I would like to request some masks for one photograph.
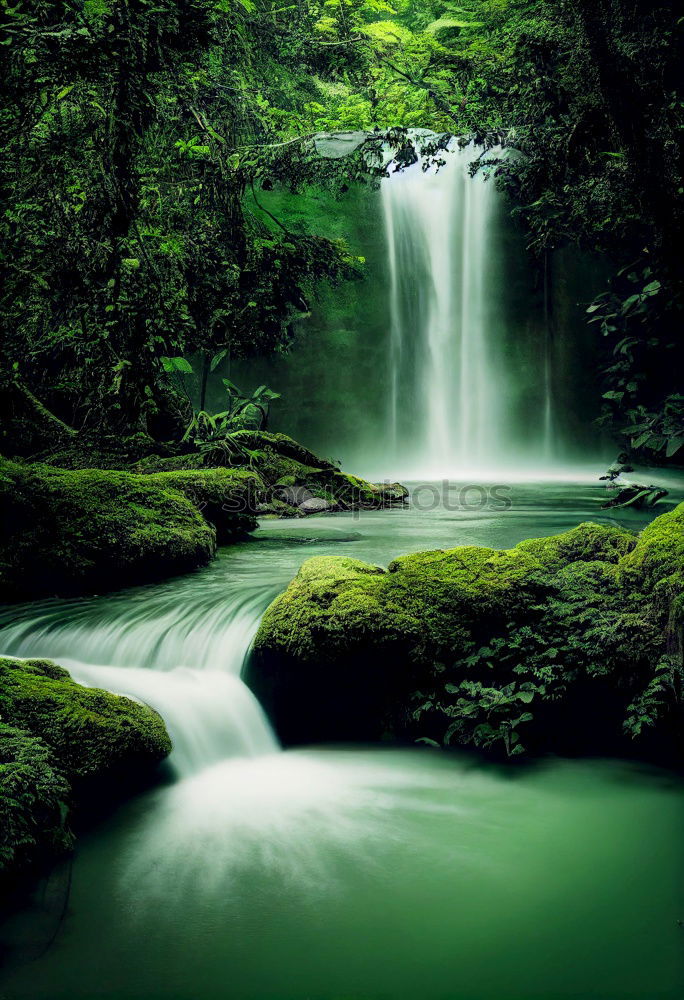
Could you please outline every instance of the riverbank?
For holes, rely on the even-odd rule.
[[[317,457],[285,435],[241,431],[230,438],[233,451],[212,467],[204,454],[192,452],[171,457],[148,456],[132,465],[111,467],[117,456],[92,455],[90,461],[99,461],[105,468],[85,466],[89,455],[76,448],[54,454],[51,464],[0,461],[0,504],[3,514],[0,535],[0,597],[4,600],[24,600],[42,596],[100,592],[151,581],[197,569],[211,561],[218,546],[230,544],[255,530],[257,516],[298,517],[341,511],[372,510],[404,505],[408,491],[398,483],[373,484],[341,472],[335,465]]]
[[[111,1000],[182,996],[220,1000],[227,980],[240,1000],[349,996],[436,1000],[457,990],[477,1000],[525,1000],[536,991],[553,1000],[566,999],[568,983],[578,995],[623,1000],[627,988],[676,1000],[682,988],[680,913],[684,904],[684,886],[678,876],[684,793],[678,778],[665,771],[609,761],[552,761],[503,770],[454,752],[361,748],[279,751],[238,677],[264,611],[308,557],[345,554],[384,566],[398,552],[467,544],[507,548],[526,538],[565,531],[590,518],[617,523],[598,507],[603,491],[598,485],[513,484],[510,510],[399,509],[288,521],[264,520],[252,537],[219,551],[215,561],[195,574],[112,594],[13,606],[0,616],[0,648],[20,656],[52,656],[80,680],[158,701],[175,745],[168,764],[176,780],[135,798],[81,840],[75,859],[67,915],[54,946],[30,964],[7,966],[2,985],[10,1000],[88,998],[98,990]],[[35,904],[4,928],[4,942],[15,941],[15,954],[40,953],[56,928],[37,895]],[[642,528],[650,515],[622,511],[621,525]],[[491,962],[491,941],[497,941],[498,961]]]

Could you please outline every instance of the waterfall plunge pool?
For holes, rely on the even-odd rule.
[[[156,700],[173,733],[175,779],[128,802],[79,842],[70,878],[67,865],[56,869],[44,897],[4,927],[8,961],[1,988],[7,1000],[107,997],[123,1000],[308,1000],[481,1000],[678,998],[684,993],[684,880],[684,783],[666,772],[614,760],[548,761],[517,769],[495,768],[465,754],[358,747],[278,750],[259,708],[239,680],[241,665],[262,612],[307,557],[318,554],[348,554],[384,565],[400,552],[461,544],[512,545],[523,538],[560,532],[584,520],[616,520],[638,530],[652,514],[600,511],[600,486],[559,483],[512,485],[510,509],[394,511],[264,523],[253,540],[223,551],[213,565],[195,575],[101,597],[26,605],[3,614],[0,647],[8,655],[49,656],[70,667],[81,680]]]

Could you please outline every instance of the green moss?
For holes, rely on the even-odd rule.
[[[333,464],[319,457],[285,434],[260,431],[243,430],[233,434],[234,439],[245,448],[254,451],[265,451],[269,450],[283,458],[289,458],[301,465],[317,469],[328,468],[335,468]]]
[[[657,595],[665,587],[669,596],[682,573],[682,510],[658,519],[640,538],[614,527],[586,524],[553,538],[529,540],[505,551],[472,547],[416,553],[394,560],[386,572],[351,559],[314,559],[306,562],[285,593],[268,609],[256,639],[250,681],[265,700],[285,740],[376,738],[388,730],[399,736],[503,748],[510,754],[529,749],[571,752],[589,748],[612,753],[624,749],[633,736],[644,744],[666,732],[671,739],[681,725],[678,692],[682,680],[681,651],[667,627],[673,612]]]
[[[547,570],[559,568],[564,564],[576,561],[599,561],[617,563],[619,559],[635,547],[637,540],[634,534],[618,527],[586,522],[560,535],[527,540],[520,543],[516,548],[537,557]]]
[[[77,684],[64,669],[49,661],[0,659],[0,716],[39,737],[54,752],[63,772],[70,781],[98,776],[108,772],[135,772],[163,759],[172,749],[162,718],[152,709],[133,700]]]
[[[622,561],[620,569],[621,578],[626,584],[636,583],[645,588],[658,588],[681,591],[684,586],[684,502],[673,510],[657,518],[643,530],[631,554]]]
[[[218,544],[223,545],[244,537],[257,526],[256,518],[254,514],[255,502],[259,490],[263,489],[263,482],[257,473],[249,469],[214,468],[196,471],[180,471],[159,473],[151,477],[155,483],[178,490],[200,511],[204,517],[216,530]]]
[[[148,706],[100,690],[83,687],[72,680],[67,671],[50,661],[0,659],[0,808],[0,874],[15,873],[20,867],[45,860],[71,846],[73,839],[66,820],[72,807],[84,813],[94,801],[115,796],[138,787],[172,748],[162,718]]]
[[[148,456],[137,462],[131,471],[148,474],[160,472],[195,471],[207,470],[205,456],[198,452],[188,454],[165,457],[154,455]]]
[[[54,593],[75,593],[143,582],[192,569],[208,563],[215,551],[215,532],[192,502],[170,481],[118,471],[66,470],[40,465],[25,466],[4,462],[0,468],[0,497],[3,513],[0,535],[0,593],[4,599],[29,597]]]

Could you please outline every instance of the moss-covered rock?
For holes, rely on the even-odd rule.
[[[254,510],[255,504],[254,498],[261,488],[261,478],[251,469],[236,469],[214,468],[215,469],[170,471],[159,473],[153,477],[153,481],[163,487],[178,490],[199,510],[204,518],[215,528],[217,544],[225,545],[245,537],[257,526]]]
[[[120,774],[131,775],[161,761],[171,751],[171,744],[162,719],[154,710],[133,700],[75,683],[65,669],[50,661],[0,659],[0,717],[40,738],[55,753],[64,774],[71,782],[81,779]]]
[[[407,491],[397,484],[377,486],[341,472],[331,463],[319,458],[285,435],[243,430],[232,435],[231,447],[215,451],[227,464],[210,465],[213,452],[168,456],[144,456],[129,472],[116,468],[63,468],[45,464],[26,465],[0,460],[0,507],[3,511],[0,532],[0,600],[23,599],[46,595],[90,592],[147,582],[204,565],[212,559],[216,546],[236,541],[255,528],[258,516],[297,517],[324,511],[375,509],[403,503]],[[74,446],[61,460],[85,461],[81,449]],[[122,460],[119,452],[110,456],[112,462]]]
[[[480,745],[518,754],[526,749],[568,752],[591,750],[614,752],[628,748],[633,737],[646,745],[666,738],[677,742],[681,721],[678,692],[683,681],[681,632],[671,628],[681,594],[684,505],[654,522],[639,538],[616,527],[586,524],[553,538],[529,540],[507,551],[470,547],[417,553],[397,559],[385,571],[348,559],[314,559],[306,562],[285,593],[269,607],[258,634],[248,678],[264,700],[285,742],[394,737]]]
[[[568,563],[579,561],[589,562],[594,561],[616,563],[636,546],[637,538],[633,533],[617,526],[603,525],[586,522],[560,535],[526,540],[518,544],[517,549],[533,555],[541,561],[547,570],[557,569]]]
[[[94,803],[113,799],[139,787],[171,750],[171,743],[161,717],[149,707],[126,698],[76,684],[65,669],[49,661],[0,658],[0,876],[13,876],[24,867],[47,860],[71,846],[73,840],[68,817],[73,810],[85,815]]]
[[[343,473],[332,463],[317,456],[284,434],[245,430],[233,433],[230,438],[230,447],[169,458],[148,457],[136,465],[136,471],[151,473],[197,470],[198,475],[218,469],[208,469],[209,464],[226,465],[223,471],[235,475],[240,473],[251,482],[249,510],[262,516],[272,514],[282,517],[296,517],[321,512],[320,505],[309,503],[315,499],[325,500],[328,511],[375,510],[402,505],[408,497],[408,490],[400,484],[373,484],[354,476]]]
[[[658,517],[642,531],[629,556],[620,562],[620,577],[625,584],[635,584],[650,588],[666,589],[672,593],[680,591],[684,586],[684,504],[680,504],[675,509]]]
[[[316,455],[285,434],[260,431],[243,430],[232,435],[239,445],[253,451],[271,451],[282,458],[288,458],[303,466],[318,469],[332,469],[336,468],[333,463]]]
[[[216,543],[215,532],[191,500],[171,481],[116,471],[86,470],[66,470],[37,465],[24,466],[4,461],[0,467],[0,502],[3,510],[0,531],[0,597],[6,599],[102,590],[157,579],[204,565],[212,559]]]

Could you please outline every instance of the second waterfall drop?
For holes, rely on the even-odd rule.
[[[478,154],[471,145],[461,149],[455,140],[444,153],[445,164],[438,167],[421,163],[390,174],[382,186],[390,278],[390,431],[396,455],[401,455],[419,475],[433,477],[490,467],[506,456],[508,434],[502,402],[503,375],[496,358],[497,309],[492,290],[500,279],[491,237],[496,198],[493,180],[486,178],[486,168],[471,178],[469,166]]]

